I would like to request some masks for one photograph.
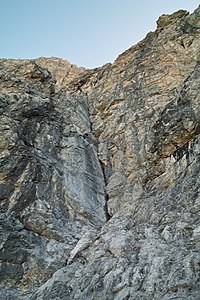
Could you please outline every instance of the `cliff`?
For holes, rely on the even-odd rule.
[[[148,34],[145,39],[119,56],[114,63],[91,70],[78,67],[58,58],[40,58],[33,60],[0,60],[0,167],[0,299],[59,299],[140,300],[199,299],[200,279],[200,224],[199,220],[200,202],[200,93],[200,7],[191,14],[185,11],[179,11],[171,15],[164,15],[159,18],[156,31]]]

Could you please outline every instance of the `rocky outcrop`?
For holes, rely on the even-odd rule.
[[[200,27],[199,23],[200,7],[190,15],[185,11],[179,11],[171,15],[164,15],[159,18],[156,31],[148,34],[145,39],[119,56],[114,63],[92,70],[82,69],[57,58],[29,60],[0,60],[1,158],[0,192],[1,224],[0,257],[1,299],[100,299],[110,300],[141,299],[186,299],[193,300],[199,299],[200,239],[199,211],[200,205],[199,185],[200,157],[200,100],[199,96],[200,80]]]

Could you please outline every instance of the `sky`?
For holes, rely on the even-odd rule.
[[[184,9],[192,12],[200,3],[199,1],[193,0],[0,0],[0,58],[13,58],[22,59],[42,57],[59,57],[67,60],[74,64],[88,68],[94,68],[115,60],[118,55],[145,37],[148,32],[156,30],[156,21],[160,15],[172,13],[180,9]]]

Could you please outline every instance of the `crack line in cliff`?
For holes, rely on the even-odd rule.
[[[108,204],[109,196],[106,191],[107,180],[106,179],[105,170],[103,162],[99,159],[100,165],[102,170],[105,186],[104,194],[105,196],[105,202],[104,209],[107,223],[111,218],[113,217],[109,214],[108,209]]]

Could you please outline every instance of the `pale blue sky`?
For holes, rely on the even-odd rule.
[[[49,57],[51,56],[60,57],[80,66],[91,68],[102,65],[108,62],[112,62],[118,55],[140,40],[150,31],[155,30],[156,25],[156,21],[160,15],[174,12],[179,9],[184,9],[192,11],[199,5],[199,1],[193,0],[0,0],[0,58],[34,58],[42,56]]]

